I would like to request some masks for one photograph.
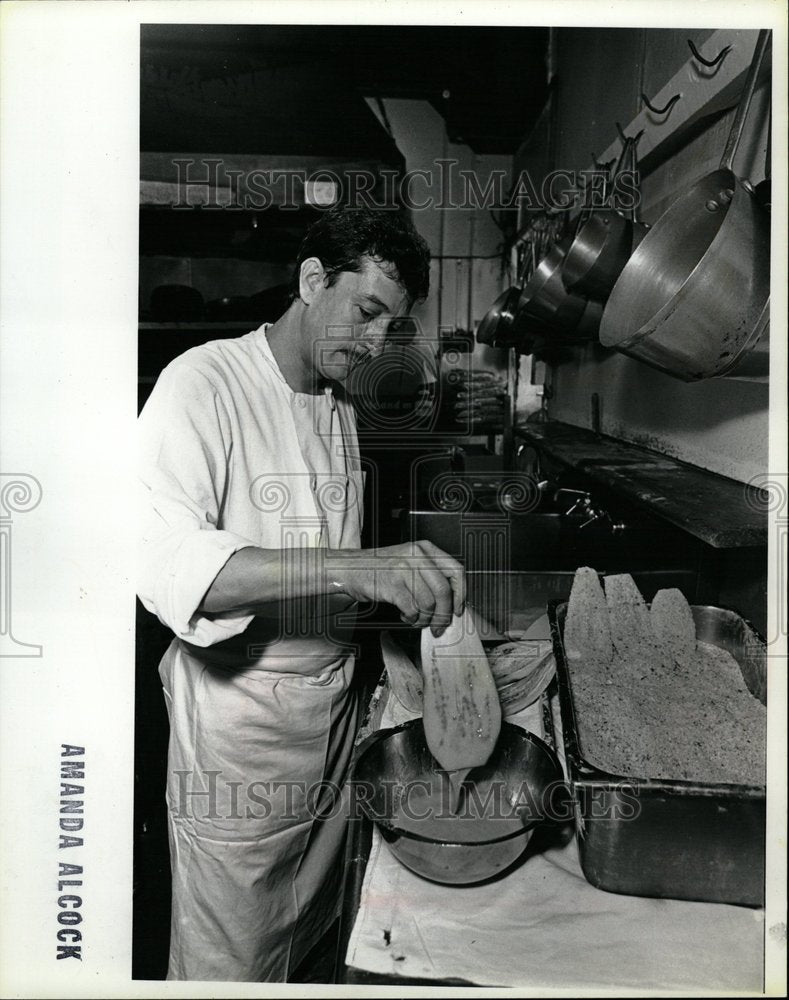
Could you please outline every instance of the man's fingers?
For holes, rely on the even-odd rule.
[[[453,593],[453,613],[458,616],[462,614],[466,600],[466,589],[465,570],[462,564],[456,559],[431,542],[424,540],[420,540],[415,545],[428,557],[446,578],[449,582]]]
[[[391,600],[396,606],[400,612],[401,620],[413,626],[418,624],[420,617],[420,611],[414,598],[413,587],[412,583],[402,576],[396,583],[394,589],[394,593]]]
[[[430,612],[429,622],[425,623],[430,625],[435,635],[440,635],[451,622],[453,611],[453,590],[447,577],[438,569],[426,569],[421,572],[424,584],[430,591],[432,606],[426,605],[425,610]]]
[[[390,557],[373,572],[373,588],[377,599],[387,600],[396,605],[403,621],[419,627],[431,627],[435,634],[440,634],[451,622],[453,615],[462,615],[466,597],[465,570],[460,562],[430,542],[418,541],[378,551]]]
[[[451,622],[453,611],[453,591],[447,578],[438,569],[426,567],[414,572],[410,599],[404,595],[398,605],[401,611],[409,611],[412,606],[416,611],[416,616],[409,614],[409,621],[416,626],[422,628],[430,626],[436,635],[441,634]]]
[[[436,595],[430,581],[423,570],[415,575],[413,596],[414,604],[419,613],[416,625],[421,628],[429,626],[432,622],[436,606]]]
[[[416,627],[422,628],[430,626],[434,630],[434,634],[440,634],[450,622],[453,608],[452,597],[453,593],[447,578],[436,568],[424,568],[420,570],[415,569],[400,580],[394,595],[396,605],[401,613],[401,619]]]
[[[450,578],[450,581],[453,593],[453,611],[456,616],[462,615],[466,604],[466,588],[465,571],[458,575]]]

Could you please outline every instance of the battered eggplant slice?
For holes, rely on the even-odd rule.
[[[421,642],[423,681],[423,721],[428,747],[442,768],[450,771],[479,766],[487,762],[497,741],[501,725],[501,710],[495,682],[483,647],[470,614],[466,608],[462,616],[456,616],[441,637],[435,637],[429,628],[422,629]]]
[[[393,694],[405,709],[414,716],[418,716],[422,710],[422,697],[423,685],[420,671],[388,631],[382,631],[380,641],[383,660]]]
[[[664,652],[677,664],[691,659],[696,655],[697,643],[695,624],[690,606],[682,593],[677,588],[659,590],[651,603],[650,617],[652,630],[657,642]]]
[[[564,631],[564,646],[569,661],[579,661],[593,656],[597,663],[606,664],[611,661],[613,654],[612,639],[606,598],[595,570],[588,567],[581,567],[576,571],[569,599]]]
[[[649,669],[656,655],[649,610],[640,592],[629,574],[621,574],[606,577],[604,583],[610,630],[614,652],[623,663],[631,665],[635,669],[644,668]]]

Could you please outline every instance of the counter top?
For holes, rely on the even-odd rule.
[[[515,429],[516,436],[529,442],[566,466],[579,470],[591,481],[612,489],[716,549],[732,549],[767,545],[768,526],[766,508],[757,489],[639,446],[596,434],[589,430],[558,422],[524,424]]]
[[[481,885],[458,887],[438,885],[417,877],[395,860],[375,830],[347,950],[345,982],[359,984],[449,984],[540,989],[611,990],[760,991],[762,974],[763,912],[735,906],[615,895],[591,887],[580,870],[575,835],[565,829],[564,836],[551,835],[505,876]],[[380,718],[381,727],[406,721],[394,698],[389,699]],[[533,731],[541,730],[540,716],[533,705],[511,720]]]

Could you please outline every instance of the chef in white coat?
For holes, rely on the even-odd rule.
[[[141,600],[175,635],[159,666],[170,722],[167,799],[173,888],[169,980],[284,981],[338,914],[346,814],[335,794],[345,781],[357,723],[357,702],[350,689],[355,657],[350,645],[355,601],[393,603],[405,621],[441,632],[465,602],[461,565],[429,542],[360,550],[363,488],[353,410],[340,391],[351,370],[383,349],[387,325],[428,292],[429,251],[408,221],[397,213],[331,209],[307,233],[297,260],[291,305],[279,320],[235,340],[222,340],[189,350],[164,369],[140,418],[142,538],[138,592]]]

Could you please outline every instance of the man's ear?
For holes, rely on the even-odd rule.
[[[311,257],[304,260],[301,265],[299,275],[299,296],[305,304],[310,304],[314,297],[317,290],[324,287],[326,277],[324,268],[319,258]]]

